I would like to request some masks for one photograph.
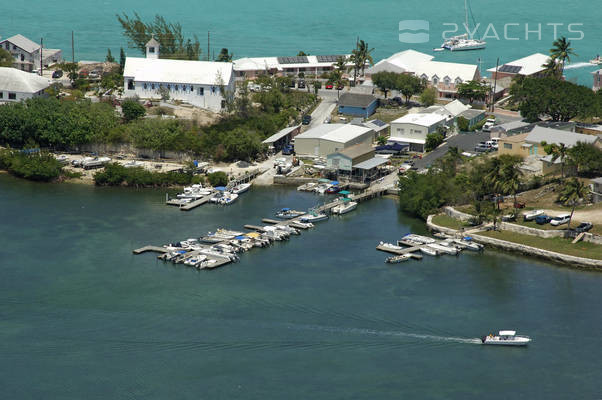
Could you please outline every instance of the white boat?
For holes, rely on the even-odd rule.
[[[540,209],[541,210],[534,210],[523,213],[523,217],[524,221],[530,221],[535,220],[537,216],[542,215],[546,212],[545,211]]]
[[[191,199],[196,200],[211,194],[212,190],[207,188],[203,188],[202,184],[195,184],[188,187],[184,187],[183,192],[177,195],[178,198]]]
[[[516,331],[510,330],[502,330],[496,335],[490,334],[481,338],[482,344],[491,345],[521,346],[525,346],[531,341],[531,337],[520,335],[516,335]]]
[[[102,167],[111,161],[111,158],[107,157],[96,157],[91,160],[87,159],[83,161],[82,161],[81,165],[85,170],[89,169],[98,168]]]
[[[429,247],[440,252],[441,253],[452,255],[456,255],[458,254],[458,250],[454,247],[449,247],[434,243],[426,244],[428,248]]]
[[[276,217],[282,219],[292,219],[306,214],[305,212],[293,210],[289,208],[283,208],[278,212],[276,213]]]
[[[425,236],[414,234],[408,234],[402,237],[403,241],[404,240],[415,242],[421,244],[429,244],[434,243],[437,241],[435,239]]]
[[[298,222],[293,222],[295,225],[292,227],[296,227],[304,229],[309,229],[314,227],[313,223],[309,222],[300,221]]]
[[[379,244],[380,247],[384,249],[397,250],[403,250],[403,247],[395,245],[390,243],[386,243],[381,241]]]
[[[251,186],[251,183],[242,183],[235,186],[231,189],[231,193],[238,195],[245,192],[249,190]]]
[[[122,165],[126,168],[131,168],[142,167],[144,163],[134,160],[127,162]]]
[[[329,218],[327,214],[323,213],[319,213],[311,212],[308,214],[303,216],[300,220],[301,222],[306,223],[312,223],[326,220]]]
[[[69,160],[67,156],[65,155],[57,155],[59,156],[55,156],[56,160],[63,164],[68,164],[69,162]]]
[[[439,254],[439,252],[437,250],[427,246],[423,246],[425,247],[421,247],[420,250],[421,252],[427,255],[434,256],[438,256]]]
[[[219,204],[224,205],[229,205],[233,203],[238,198],[238,194],[228,192],[224,192],[224,195],[220,198],[219,203]]]
[[[317,184],[318,183],[312,182],[301,185],[302,186],[297,187],[298,192],[299,191],[313,191]]]
[[[602,57],[599,55],[597,55],[596,58],[593,59],[589,61],[591,64],[598,65],[602,65]]]
[[[478,251],[484,250],[484,246],[482,244],[474,242],[469,238],[464,238],[462,239],[454,239],[454,242],[460,245],[469,250]]]
[[[327,190],[333,186],[335,186],[329,183],[322,183],[315,187],[314,191],[319,194],[321,195],[325,194]]]
[[[389,257],[384,261],[387,263],[398,263],[409,260],[412,256],[409,254],[401,254],[403,255],[398,255]]]
[[[352,211],[356,209],[358,203],[353,201],[350,200],[352,199],[348,199],[348,201],[344,201],[340,204],[332,208],[332,213],[340,215],[345,214]]]
[[[468,33],[467,33],[452,37],[444,41],[441,48],[446,49],[452,51],[460,51],[473,50],[484,49],[486,46],[486,42],[482,40],[471,38],[470,39]],[[469,19],[468,17],[469,13],[468,0],[465,0],[464,8],[465,14],[465,29],[469,29]],[[474,16],[473,19],[474,22]]]

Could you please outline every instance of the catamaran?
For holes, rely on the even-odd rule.
[[[452,51],[460,51],[471,50],[484,49],[486,46],[486,42],[482,40],[476,39],[472,37],[469,37],[468,33],[460,35],[451,37],[444,41],[440,48],[446,49]],[[468,0],[465,0],[464,9],[465,7],[465,29],[469,29],[469,24],[468,17],[469,11]],[[474,17],[472,14],[472,9],[470,12],[474,24]]]

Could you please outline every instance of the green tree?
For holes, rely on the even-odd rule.
[[[425,89],[425,85],[423,81],[418,77],[413,75],[405,74],[396,74],[396,79],[395,88],[402,93],[405,98],[406,104],[409,104],[411,97],[420,93]]]
[[[426,87],[422,92],[420,96],[420,101],[423,106],[428,107],[434,105],[437,97],[437,92],[435,88],[433,87]]]
[[[489,93],[489,87],[487,84],[477,81],[471,81],[465,82],[457,85],[457,93],[461,98],[468,99],[471,104],[476,100],[484,101],[487,97]]]
[[[602,175],[602,150],[593,144],[589,143],[578,142],[568,150],[570,158],[574,163],[576,165],[578,174],[581,176],[585,175],[590,176],[598,176]]]
[[[217,171],[207,175],[210,184],[214,187],[225,186],[228,184],[228,177],[225,172],[221,171]]]
[[[299,51],[297,55],[299,57],[305,56],[309,56],[311,54],[306,53],[303,51]]]
[[[376,139],[377,144],[380,146],[382,146],[386,145],[388,140],[386,136],[382,135],[379,135]]]
[[[568,225],[568,229],[570,229],[570,226],[575,209],[577,205],[589,192],[589,188],[581,181],[576,178],[572,178],[565,181],[557,200],[567,206],[571,206],[572,208],[570,217]]]
[[[317,95],[320,88],[321,90],[322,85],[321,81],[317,80],[315,80],[311,83],[314,89],[314,94]]]
[[[556,59],[550,57],[545,64],[542,65],[543,68],[545,68],[544,73],[545,76],[559,78],[561,73],[560,68],[559,69],[560,64],[556,61]]]
[[[0,48],[0,67],[12,67],[13,65],[14,59],[10,52],[9,52],[2,48]]]
[[[370,48],[367,43],[360,39],[358,42],[357,47],[358,52],[357,53],[360,61],[361,71],[363,77],[366,64],[373,65],[373,59],[371,54],[374,50],[374,48]]]
[[[113,57],[111,53],[111,49],[109,47],[107,50],[107,54],[105,58],[105,61],[111,63],[115,62],[115,58]]]
[[[387,93],[392,90],[397,88],[397,74],[391,72],[385,71],[381,71],[383,72],[378,72],[372,75],[372,80],[373,84],[381,90],[384,94],[385,100],[387,97]]]
[[[466,118],[462,116],[459,116],[457,119],[457,123],[459,131],[464,132],[468,132],[470,128],[470,121]]]
[[[127,99],[122,102],[122,108],[124,119],[127,123],[128,122],[135,120],[144,116],[146,112],[145,108],[135,100],[131,99]]]
[[[564,36],[557,39],[553,42],[553,46],[550,50],[550,55],[553,60],[558,60],[559,64],[559,76],[562,77],[564,69],[566,62],[571,62],[571,56],[577,56],[574,50],[571,46],[571,42],[567,40]]]
[[[441,133],[437,132],[434,132],[427,134],[425,144],[425,152],[429,152],[433,150],[438,147],[442,142],[443,144],[444,137]]]
[[[565,164],[566,166],[567,161],[571,161],[568,156],[569,154],[569,148],[563,143],[557,144],[553,143],[548,145],[546,142],[541,142],[542,146],[544,147],[544,151],[548,154],[552,156],[551,161],[554,162],[559,159],[561,163],[561,178],[564,178]]]
[[[231,62],[233,58],[233,54],[229,53],[227,48],[222,48],[219,53],[217,58],[216,61],[221,62]]]
[[[156,15],[154,21],[145,23],[135,11],[133,15],[131,18],[126,14],[116,16],[123,29],[123,33],[128,39],[128,43],[131,47],[136,48],[144,54],[146,51],[146,43],[153,37],[160,43],[160,58],[192,60],[199,60],[201,53],[201,47],[197,35],[193,36],[193,39],[185,38],[182,32],[182,26],[178,23],[173,23],[167,22],[163,16]]]
[[[119,72],[122,76],[123,75],[125,66],[126,58],[125,52],[123,48],[120,48],[120,53],[119,66],[120,64]]]
[[[77,80],[79,76],[78,72],[79,68],[77,63],[71,63],[65,62],[60,65],[60,68],[67,73],[67,75],[73,85],[73,82]]]

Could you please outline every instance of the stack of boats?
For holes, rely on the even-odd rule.
[[[335,194],[339,192],[341,188],[339,187],[340,183],[337,181],[331,181],[327,179],[321,179],[316,182],[312,182],[304,184],[296,188],[299,191],[304,191],[313,192],[321,195],[328,194]]]
[[[183,192],[178,194],[175,199],[168,199],[168,204],[181,206],[203,198],[207,196],[211,196],[209,201],[216,204],[229,205],[236,201],[239,195],[249,190],[251,186],[251,183],[241,183],[236,185],[232,185],[227,187],[217,187],[215,188],[205,187],[201,184],[194,184],[190,186],[184,187]]]

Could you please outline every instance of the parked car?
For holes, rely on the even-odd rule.
[[[344,89],[344,85],[340,84],[338,85],[337,85],[336,89],[338,90],[342,90]]]
[[[474,151],[477,153],[485,153],[490,151],[491,149],[490,147],[485,144],[482,144],[480,143],[475,146]]]
[[[333,89],[333,84],[329,83],[328,82],[325,86],[325,89]]]
[[[485,144],[491,148],[489,149],[496,150],[498,149],[498,145],[496,141],[490,140],[491,141],[486,141]]]
[[[301,89],[305,88],[306,86],[305,81],[303,80],[299,80],[298,83],[298,88]]]
[[[558,226],[561,225],[566,224],[569,222],[571,215],[569,214],[562,214],[558,216],[551,219],[550,224],[554,226]]]
[[[310,115],[307,114],[302,117],[302,124],[305,125],[309,125],[311,122],[311,115]]]
[[[552,218],[553,217],[548,216],[544,214],[545,215],[540,215],[535,218],[535,222],[540,225],[544,225],[550,222]]]
[[[586,232],[590,230],[593,226],[593,224],[589,222],[583,222],[575,228],[575,231],[579,233]]]
[[[55,70],[52,74],[52,78],[55,79],[61,78],[63,75],[63,71],[59,69],[60,70]]]

